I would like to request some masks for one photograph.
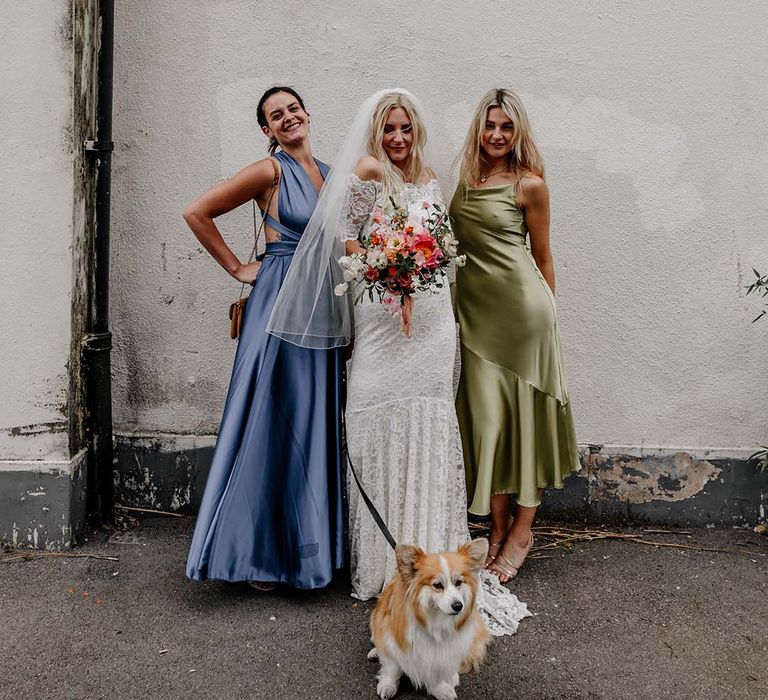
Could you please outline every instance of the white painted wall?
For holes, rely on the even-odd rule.
[[[113,325],[115,336],[115,419],[121,430],[208,433],[217,429],[235,346],[227,337],[226,307],[240,290],[196,244],[180,217],[184,205],[200,191],[264,154],[265,143],[256,126],[255,109],[260,92],[277,81],[298,87],[313,115],[315,155],[330,160],[359,103],[374,90],[396,84],[413,90],[431,109],[440,169],[456,155],[476,101],[488,87],[511,86],[523,94],[546,159],[553,206],[553,240],[558,276],[558,304],[579,440],[635,446],[747,448],[768,438],[763,398],[768,371],[768,323],[749,325],[760,304],[742,291],[753,265],[768,271],[768,152],[768,56],[764,48],[768,8],[757,0],[732,3],[597,0],[588,3],[494,2],[305,2],[278,0],[195,3],[156,0],[118,11],[116,22]],[[249,248],[249,211],[223,217],[221,226],[234,249],[245,256]]]
[[[3,4],[3,41],[0,50],[0,110],[3,134],[0,138],[0,231],[2,236],[0,314],[0,470],[4,468],[4,460],[67,460],[66,407],[68,385],[67,364],[70,347],[70,306],[73,178],[71,155],[71,105],[72,59],[69,38],[69,1],[26,2],[21,0]]]

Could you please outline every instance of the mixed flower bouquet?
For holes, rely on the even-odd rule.
[[[392,201],[393,213],[389,215],[380,207],[376,207],[372,215],[373,225],[361,240],[365,252],[344,256],[339,259],[345,281],[335,287],[335,293],[340,296],[361,285],[361,290],[355,299],[356,304],[367,294],[372,302],[375,295],[390,313],[402,316],[405,334],[410,336],[410,316],[413,293],[429,290],[436,291],[444,286],[447,267],[453,262],[460,266],[464,264],[466,257],[457,253],[458,244],[449,224],[446,210],[441,206],[424,201],[422,215],[417,216],[398,206]]]

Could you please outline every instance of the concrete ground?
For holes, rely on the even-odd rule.
[[[47,558],[8,561],[15,553],[0,554],[0,697],[12,699],[77,698],[375,698],[375,664],[367,661],[369,605],[352,600],[343,574],[326,590],[304,593],[286,590],[261,595],[240,584],[187,582],[183,565],[191,535],[192,519],[153,519],[109,541],[91,542],[73,553],[119,556],[119,562],[89,558]],[[482,670],[462,678],[458,698],[596,699],[601,698],[768,698],[768,539],[747,530],[701,530],[656,534],[633,530],[649,539],[736,551],[721,553],[655,547],[618,541],[591,541],[527,562],[512,588],[536,615],[523,621],[516,636],[494,639]],[[406,681],[397,698],[426,697],[411,690]]]

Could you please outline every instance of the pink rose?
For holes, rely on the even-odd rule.
[[[397,283],[403,291],[413,291],[413,286],[412,288],[413,281],[408,273],[403,273],[398,277],[396,281]]]
[[[439,262],[443,256],[442,252],[439,248],[435,248],[429,258],[428,257],[423,266],[428,269],[434,269],[439,266]]]

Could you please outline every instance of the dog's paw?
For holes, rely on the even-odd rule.
[[[457,696],[455,689],[449,682],[442,682],[436,686],[427,689],[429,694],[433,696],[437,700],[456,700]]]
[[[388,700],[396,695],[398,688],[398,684],[388,679],[379,679],[377,686],[377,693],[382,700]]]
[[[374,646],[368,653],[367,655],[367,659],[370,660],[377,660],[379,659],[379,655],[377,650]]]
[[[458,687],[458,686],[460,682],[460,678],[459,673],[455,673],[451,681],[451,685],[455,688]]]

